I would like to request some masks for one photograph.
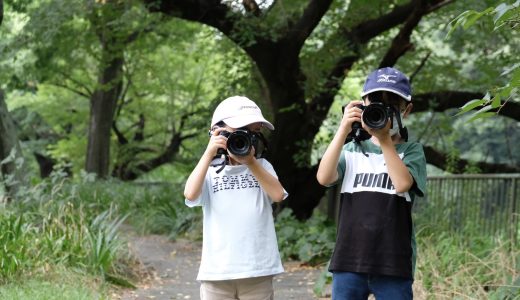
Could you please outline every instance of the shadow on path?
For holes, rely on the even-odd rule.
[[[130,235],[128,238],[131,251],[152,274],[151,278],[144,283],[139,284],[137,289],[123,291],[114,299],[129,300],[145,300],[154,299],[158,300],[183,299],[199,299],[199,284],[196,280],[201,252],[201,243],[184,240],[178,240],[174,242],[169,241],[166,237],[157,235],[139,236]],[[276,300],[296,299],[301,300],[312,300],[319,299],[311,292],[320,273],[319,269],[299,266],[297,262],[284,263],[285,273],[276,276],[274,280],[275,296]]]

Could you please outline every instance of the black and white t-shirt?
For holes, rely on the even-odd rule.
[[[409,192],[403,193],[397,193],[390,179],[383,155],[380,147],[368,140],[361,143],[368,157],[362,151],[360,146],[352,142],[344,145],[338,166],[339,179],[337,183],[341,182],[341,196],[337,238],[336,244],[329,268],[332,272],[337,271],[352,272],[413,278],[413,272],[415,261],[415,239],[411,213],[414,197],[424,195],[426,183],[426,162],[422,146],[417,143],[405,143],[396,145],[396,150],[410,172],[414,179],[414,184]]]

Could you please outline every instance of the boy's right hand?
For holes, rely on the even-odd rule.
[[[361,124],[361,118],[362,110],[358,107],[355,105],[363,105],[363,101],[359,100],[354,100],[352,101],[346,105],[340,125],[348,134],[352,131],[352,124],[355,122],[360,122]]]
[[[223,131],[226,129],[221,127],[217,127],[217,128],[212,129],[209,142],[205,152],[213,157],[217,155],[217,153],[218,149],[222,148],[223,149],[227,149],[227,138],[219,133]]]

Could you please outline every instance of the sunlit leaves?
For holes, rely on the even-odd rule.
[[[461,27],[465,30],[474,25],[480,18],[485,17],[491,16],[493,20],[495,30],[501,27],[506,24],[510,24],[513,26],[517,26],[520,21],[520,0],[517,0],[515,3],[511,4],[502,3],[495,7],[489,7],[482,11],[469,10],[462,13],[458,16],[450,23],[451,27],[450,31],[448,35],[450,35],[456,28]]]
[[[457,115],[467,113],[480,107],[478,111],[474,112],[470,120],[471,121],[496,115],[496,111],[500,109],[503,105],[517,94],[518,87],[520,87],[520,63],[516,63],[512,66],[507,68],[502,72],[501,76],[512,75],[509,83],[503,86],[492,88],[483,99],[477,99],[469,102],[463,106]],[[520,0],[518,0],[512,4],[502,3],[495,7],[489,7],[482,11],[469,10],[462,13],[453,20],[450,24],[451,28],[446,37],[449,37],[453,34],[454,30],[460,27],[466,30],[472,26],[483,17],[492,17],[495,32],[500,29],[506,30],[504,25],[508,24],[513,31],[520,23]]]

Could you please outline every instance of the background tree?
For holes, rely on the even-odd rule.
[[[316,165],[310,163],[313,142],[347,74],[355,67],[364,72],[376,67],[391,66],[415,47],[414,32],[420,31],[419,24],[424,17],[453,2],[436,0],[424,1],[351,1],[348,6],[330,1],[277,1],[263,6],[254,1],[244,1],[241,7],[237,1],[180,1],[173,2],[149,0],[145,2],[151,11],[203,23],[217,28],[246,52],[255,63],[265,83],[267,99],[273,112],[276,130],[270,138],[271,158],[283,183],[291,195],[287,203],[299,218],[308,218],[325,191],[315,180]],[[416,111],[425,111],[429,109],[440,111],[458,107],[481,94],[456,90],[435,90],[415,96]],[[414,77],[413,72],[421,70],[420,62],[416,59],[409,63],[403,63],[404,69]],[[428,156],[445,160],[444,155],[431,148],[426,148]],[[488,168],[496,170],[511,171],[495,165]],[[512,112],[516,105],[512,105],[512,109],[505,109],[500,113]],[[374,66],[374,58],[369,53],[381,58]],[[443,162],[433,160],[439,167]],[[379,51],[371,51],[376,44]],[[356,66],[365,62],[367,66]]]
[[[110,120],[109,141],[113,150],[109,151],[109,144],[101,142],[100,135],[91,130],[88,136],[103,152],[102,159],[109,163],[111,175],[126,180],[132,180],[173,161],[178,153],[182,152],[182,160],[188,160],[195,154],[191,149],[183,152],[181,144],[194,137],[205,137],[199,134],[207,125],[207,119],[212,109],[212,102],[224,89],[228,92],[248,85],[250,64],[240,56],[235,48],[210,28],[175,20],[160,21],[147,13],[138,4],[124,8],[123,16],[113,13],[111,8],[102,3],[91,6],[79,1],[73,10],[62,11],[60,1],[48,1],[20,11],[20,18],[31,20],[16,27],[23,28],[18,32],[11,30],[13,42],[5,42],[13,59],[4,64],[13,69],[7,72],[6,81],[11,91],[24,91],[15,95],[13,105],[20,112],[17,116],[25,146],[37,154],[41,167],[56,163],[60,166],[70,164],[75,174],[87,165],[86,119],[96,120],[96,129]],[[107,64],[100,61],[102,57],[123,59],[121,78],[116,78],[104,85],[99,84],[98,74],[116,74],[103,71]],[[107,46],[107,50],[123,52],[105,55],[95,28],[103,28],[106,22],[119,27],[115,30],[118,40]],[[99,101],[97,110],[91,107],[92,99],[110,90],[118,82],[115,104],[110,101]],[[229,76],[229,68],[235,69],[233,76]],[[114,113],[105,114],[115,105]],[[46,120],[53,128],[46,128]]]
[[[7,192],[7,197],[12,198],[16,196],[22,186],[26,185],[26,179],[24,167],[24,159],[17,135],[16,129],[4,99],[4,93],[0,85],[0,168],[2,177],[2,181]],[[3,1],[0,1],[0,26],[2,23],[4,14]]]

